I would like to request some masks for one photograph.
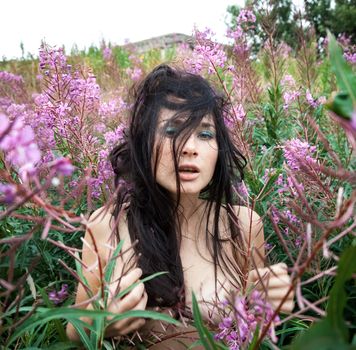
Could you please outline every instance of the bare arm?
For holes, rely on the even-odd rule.
[[[244,242],[248,252],[247,252],[249,257],[250,269],[264,267],[265,253],[265,245],[263,225],[262,219],[260,217],[256,212],[246,207],[240,206],[235,206],[234,208],[239,220],[240,229],[243,235]]]
[[[101,271],[103,272],[113,249],[110,249],[109,240],[112,230],[110,226],[111,213],[104,214],[103,209],[99,209],[90,216],[88,228],[84,237],[84,241],[82,253],[83,269],[83,274],[87,281],[89,286],[90,292],[88,293],[85,287],[80,282],[78,285],[75,304],[84,309],[91,310],[93,306],[89,297],[90,293],[94,296],[98,294],[103,282]],[[109,299],[107,311],[115,313],[120,313],[131,310],[142,310],[146,308],[147,296],[143,283],[139,284],[121,299],[117,300],[115,296],[118,291],[123,290],[139,280],[142,274],[141,269],[137,268],[132,269],[124,274],[123,269],[124,262],[122,257],[117,259],[116,268],[118,272],[119,276],[110,283],[109,288],[111,296]],[[139,328],[144,324],[144,320],[135,318],[119,321],[107,328],[105,336],[120,336],[131,332]],[[75,341],[79,340],[79,336],[70,322],[67,326],[67,334],[68,338]],[[89,324],[93,321],[88,317],[80,319]],[[125,246],[130,245],[129,240]]]
[[[259,290],[267,293],[267,299],[275,309],[277,308],[289,289],[291,281],[287,271],[287,265],[283,263],[276,264],[265,267],[265,250],[264,245],[265,245],[262,220],[257,213],[245,207],[240,207],[240,213],[242,229],[246,240],[247,246],[250,251],[250,256],[252,261],[251,268],[248,279],[248,283],[254,285]],[[287,313],[292,311],[294,307],[294,294],[291,293],[281,308],[281,311]]]

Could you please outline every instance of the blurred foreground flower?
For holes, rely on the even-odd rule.
[[[25,180],[29,174],[33,173],[38,162],[40,161],[41,153],[35,140],[35,135],[31,127],[23,124],[22,120],[18,118],[11,122],[5,115],[1,114],[0,117],[0,149],[4,151],[6,156],[6,160],[10,162],[14,166],[19,168],[20,176]]]

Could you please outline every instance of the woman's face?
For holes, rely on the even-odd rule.
[[[181,148],[180,154],[177,155],[179,176],[181,187],[181,194],[199,194],[209,183],[213,176],[218,156],[218,149],[216,137],[216,132],[212,116],[207,116],[202,119],[200,124],[192,133],[186,142]],[[156,143],[160,148],[159,158],[157,163],[156,176],[157,183],[173,194],[177,194],[175,169],[173,155],[173,138],[182,120],[171,120],[175,113],[174,111],[163,108],[160,113],[157,128]],[[178,137],[177,146],[180,140]]]

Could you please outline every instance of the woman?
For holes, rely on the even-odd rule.
[[[94,248],[98,250],[101,265],[105,266],[118,240],[124,240],[123,254],[117,262],[113,282],[110,287],[113,295],[145,276],[162,271],[169,272],[143,284],[141,283],[121,300],[109,303],[108,310],[116,313],[125,311],[152,308],[169,311],[174,316],[189,316],[192,290],[196,295],[205,318],[217,321],[214,307],[231,291],[246,291],[246,285],[256,283],[259,275],[268,278],[268,300],[275,306],[279,304],[290,284],[285,264],[280,264],[264,269],[264,241],[262,224],[257,214],[245,207],[237,206],[237,197],[234,188],[242,179],[245,160],[232,142],[224,122],[224,116],[228,111],[228,106],[223,98],[216,93],[204,78],[160,64],[138,86],[125,140],[112,151],[110,158],[115,174],[115,181],[118,189],[114,205],[108,208],[102,208],[92,214],[84,240],[82,260],[88,266],[95,266],[98,261]],[[162,325],[141,319],[127,319],[116,323],[107,330],[107,336],[120,336],[140,329],[140,333],[161,332],[161,336],[169,331]],[[97,270],[89,268],[84,271],[94,296],[100,285],[100,278]],[[87,293],[83,287],[79,285],[75,303],[91,308]],[[293,301],[291,296],[281,309],[287,312],[293,308]],[[68,336],[72,339],[78,338],[70,323],[67,329]]]

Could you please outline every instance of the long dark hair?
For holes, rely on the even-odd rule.
[[[222,267],[239,282],[240,273],[237,253],[232,260],[223,252],[222,243],[225,239],[219,231],[219,220],[221,209],[226,210],[229,226],[229,238],[233,247],[242,247],[242,239],[237,224],[237,219],[232,207],[235,202],[233,188],[243,177],[244,158],[232,142],[228,131],[224,123],[224,113],[228,113],[228,105],[222,95],[218,94],[205,79],[200,76],[163,64],[155,68],[134,90],[134,101],[125,140],[112,150],[110,158],[115,175],[115,183],[118,188],[114,214],[115,218],[125,207],[131,241],[138,241],[135,250],[139,257],[138,264],[142,269],[145,277],[161,270],[169,273],[162,275],[145,284],[149,306],[174,306],[181,302],[184,295],[184,281],[182,265],[179,251],[181,235],[178,217],[179,210],[180,186],[178,172],[179,155],[188,137],[206,115],[212,116],[215,125],[218,148],[218,157],[213,177],[207,187],[202,190],[201,197],[206,200],[207,222],[213,217],[213,227],[206,225],[206,241],[215,266],[215,283],[218,265]],[[155,181],[155,176],[160,149],[156,132],[159,115],[162,107],[176,112],[173,118],[184,117],[172,141],[176,176],[178,200],[174,200],[169,192]]]

